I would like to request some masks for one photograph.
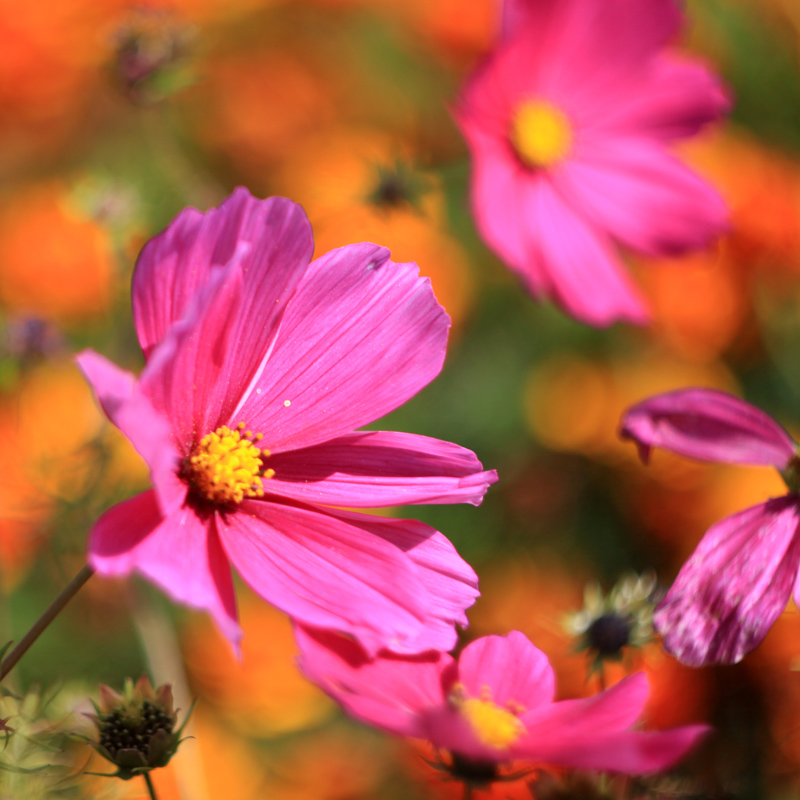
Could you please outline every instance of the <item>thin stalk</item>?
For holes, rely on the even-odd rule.
[[[151,800],[158,800],[156,793],[148,772],[144,772],[143,776],[147,785],[148,792]]]
[[[0,665],[0,681],[4,678],[72,598],[89,579],[94,573],[94,569],[87,563],[65,588]]]
[[[605,675],[604,670],[604,664],[601,662],[599,667],[597,671],[599,690],[601,692],[605,691],[606,687]]]

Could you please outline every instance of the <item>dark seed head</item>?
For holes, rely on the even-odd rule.
[[[605,614],[594,620],[587,630],[585,636],[587,644],[601,656],[610,656],[618,654],[624,646],[628,645],[631,631],[631,624],[627,618],[613,614]]]

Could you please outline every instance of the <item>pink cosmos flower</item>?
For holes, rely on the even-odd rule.
[[[785,608],[794,589],[795,602],[800,602],[800,496],[797,492],[797,446],[786,431],[763,411],[733,396],[715,390],[685,389],[650,398],[629,409],[622,420],[621,436],[635,440],[645,462],[655,445],[691,458],[727,463],[772,466],[779,469],[792,490],[786,495],[749,508],[712,525],[678,575],[668,594],[656,609],[654,621],[667,649],[683,662],[695,666],[716,663],[735,663],[756,647]]]
[[[345,246],[309,263],[313,248],[311,229],[301,207],[281,197],[257,201],[240,187],[220,207],[205,214],[188,208],[142,249],[133,278],[133,319],[147,363],[138,379],[89,350],[77,359],[107,415],[133,443],[150,467],[154,488],[110,509],[96,522],[89,539],[89,561],[102,575],[115,576],[138,572],[180,602],[209,611],[232,642],[240,637],[230,563],[262,597],[300,621],[355,636],[369,652],[385,647],[402,653],[452,647],[455,641],[454,624],[467,624],[464,611],[477,597],[477,577],[444,536],[422,523],[339,510],[414,503],[480,502],[497,473],[484,470],[472,452],[450,443],[406,433],[354,431],[407,401],[438,374],[444,360],[449,319],[415,265],[392,263],[387,249],[367,243]]]
[[[487,781],[495,777],[498,764],[522,759],[548,765],[636,774],[664,770],[680,760],[710,729],[704,725],[693,725],[662,732],[642,732],[631,730],[641,714],[649,693],[645,673],[638,673],[591,698],[554,702],[555,676],[546,656],[517,630],[506,636],[487,636],[470,643],[456,660],[445,653],[430,653],[412,658],[383,653],[371,661],[355,643],[335,634],[298,628],[296,634],[301,653],[299,664],[303,672],[342,705],[349,715],[390,733],[429,740],[436,747],[451,752],[453,774],[467,781]]]
[[[649,317],[644,303],[619,262],[612,243],[617,242],[647,255],[668,255],[704,246],[726,227],[726,211],[718,194],[670,153],[670,144],[691,136],[729,109],[729,98],[719,82],[700,64],[665,49],[680,31],[684,19],[675,0],[505,0],[502,39],[462,90],[453,113],[473,155],[471,200],[479,233],[504,262],[519,275],[534,298],[548,297],[573,316],[592,325],[605,326],[619,319],[642,324]]]

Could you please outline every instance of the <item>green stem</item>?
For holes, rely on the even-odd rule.
[[[144,772],[143,776],[146,783],[149,795],[152,800],[158,800],[155,790],[149,775],[149,772]]]
[[[72,598],[94,573],[94,569],[90,565],[85,565],[37,621],[19,643],[3,661],[0,665],[0,681],[4,678]]]

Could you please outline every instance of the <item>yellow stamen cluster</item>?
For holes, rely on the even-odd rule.
[[[263,480],[271,478],[275,473],[272,469],[264,470],[262,459],[270,455],[269,450],[257,447],[255,443],[261,441],[263,435],[244,430],[244,423],[240,423],[235,431],[223,426],[203,437],[188,460],[187,476],[193,487],[202,495],[215,504],[223,505],[241,502],[245,498],[263,497]]]
[[[465,698],[462,686],[460,691],[450,697],[459,712],[468,722],[475,736],[482,744],[497,749],[506,749],[525,733],[525,727],[512,710],[499,706],[490,699],[490,693],[486,689],[482,698]]]
[[[565,158],[570,152],[573,139],[572,126],[567,116],[557,107],[547,101],[539,100],[526,100],[518,106],[511,119],[510,138],[511,142],[521,160],[530,167],[541,168],[550,167]]]

